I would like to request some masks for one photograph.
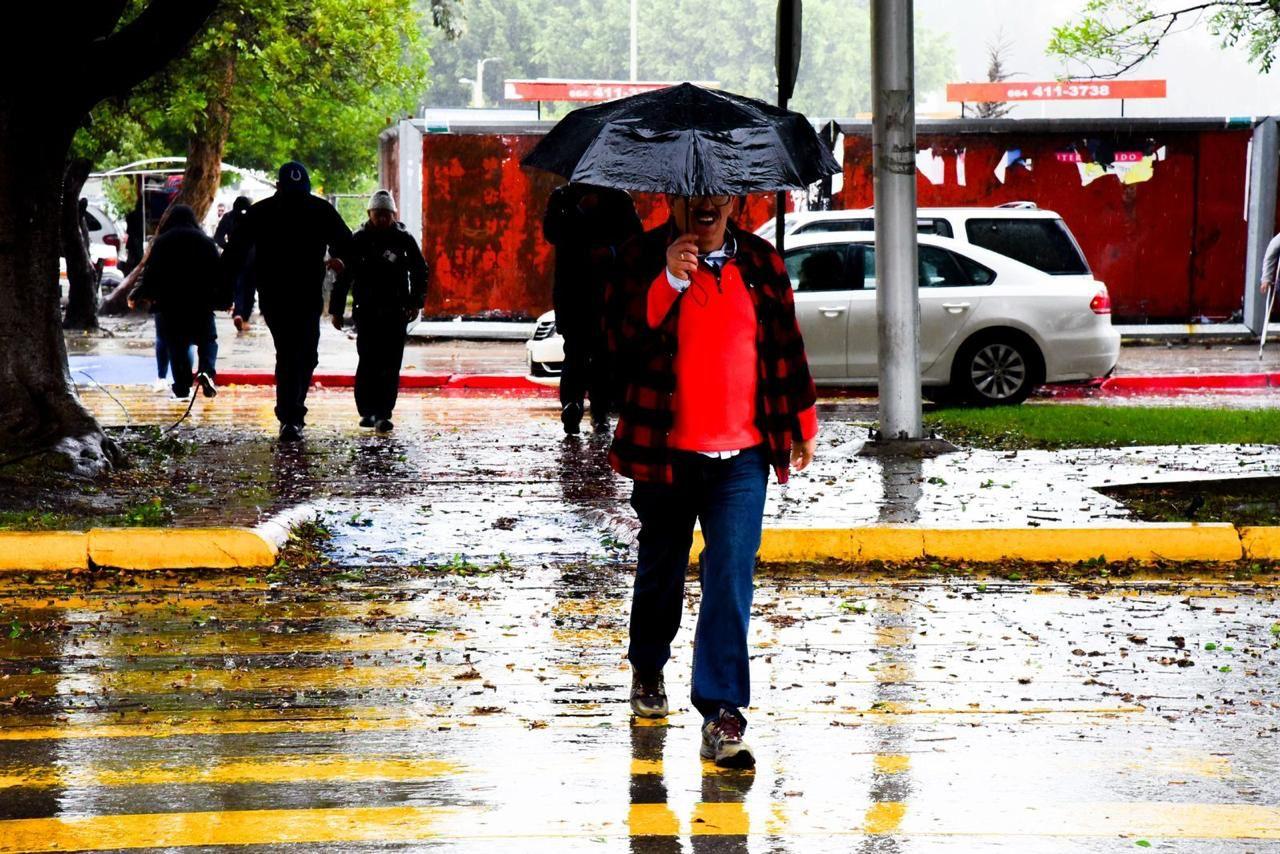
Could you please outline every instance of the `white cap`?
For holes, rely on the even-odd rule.
[[[373,193],[370,199],[368,207],[368,211],[385,210],[394,214],[398,211],[392,194],[389,190],[383,189],[379,189]]]

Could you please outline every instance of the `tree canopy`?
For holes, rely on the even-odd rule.
[[[547,77],[627,79],[629,75],[629,0],[465,0],[460,36],[452,44],[433,36],[430,106],[465,106],[470,99],[470,86],[457,82],[460,77],[474,78],[477,59],[500,58],[485,68],[485,94],[490,105],[501,101],[501,78]],[[638,76],[641,80],[716,81],[727,90],[772,101],[777,97],[773,55],[776,0],[740,0],[719,5],[668,0],[643,0],[638,13]],[[863,0],[809,0],[804,4],[803,43],[800,75],[790,106],[813,116],[849,116],[871,109],[868,3]],[[946,36],[918,27],[916,35],[917,87],[921,93],[940,89],[954,70],[954,56]]]
[[[92,112],[91,124],[78,133],[74,152],[104,167],[148,156],[190,153],[200,140],[224,143],[208,154],[242,166],[270,170],[284,160],[297,157],[311,167],[317,184],[338,189],[371,172],[376,162],[376,135],[389,121],[412,110],[426,82],[428,59],[419,16],[447,28],[455,25],[454,0],[434,0],[424,6],[414,0],[223,0],[203,33],[181,58],[123,99],[102,103]]]
[[[1164,39],[1172,34],[1204,22],[1225,47],[1244,45],[1252,62],[1264,72],[1270,71],[1280,49],[1280,0],[1223,0],[1191,3],[1165,2],[1154,3],[1149,0],[1087,0],[1081,15],[1054,30],[1047,52],[1073,65],[1082,66],[1090,77],[1116,78],[1156,53]]]

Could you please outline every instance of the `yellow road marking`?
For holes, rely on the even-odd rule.
[[[891,834],[898,830],[906,813],[907,805],[899,802],[881,802],[871,804],[867,810],[864,820],[864,826],[867,834]]]
[[[910,763],[910,756],[898,754],[879,754],[874,757],[873,764],[876,772],[886,774],[895,774],[902,773],[908,770]]]
[[[938,802],[929,804],[874,803],[863,821],[851,820],[846,805],[807,803],[804,810],[788,811],[775,801],[695,803],[684,828],[668,804],[633,804],[618,812],[600,805],[565,804],[559,807],[545,803],[474,807],[380,807],[173,813],[52,818],[0,821],[0,854],[78,849],[412,841],[442,839],[592,838],[637,835],[750,835],[753,813],[761,819],[756,831],[782,836],[861,836],[867,834],[938,837],[1117,838],[1232,840],[1280,840],[1280,807],[1245,804],[1147,802],[1061,803],[1051,801],[1027,804]]]
[[[402,757],[292,756],[271,755],[263,758],[248,757],[219,760],[200,766],[171,766],[157,765],[121,768],[95,766],[29,769],[11,774],[0,774],[0,787],[114,786],[185,784],[230,784],[316,781],[337,782],[420,781],[459,773],[459,767],[443,761],[407,759]]]
[[[290,710],[286,713],[273,712],[275,717],[250,717],[241,712],[206,715],[199,712],[134,716],[107,723],[21,724],[10,719],[0,730],[0,741],[31,740],[68,740],[114,738],[164,738],[203,735],[364,732],[433,729],[465,722],[470,726],[510,726],[513,719],[525,725],[530,722],[523,717],[503,716],[460,717],[451,705],[436,705],[423,710],[416,716],[390,715],[386,707],[345,707],[335,710],[322,710],[321,718],[302,714],[305,710]],[[863,709],[834,710],[828,707],[781,710],[774,719],[783,720],[790,716],[811,715],[822,717],[883,719],[888,723],[903,723],[917,717],[1011,715],[1097,718],[1145,712],[1142,706],[1114,707],[1063,707],[1059,708],[997,709],[899,708],[892,712]],[[571,716],[540,721],[547,725],[572,728],[582,724]],[[632,720],[631,726],[673,726],[666,720],[644,721]],[[538,716],[532,711],[530,720]]]

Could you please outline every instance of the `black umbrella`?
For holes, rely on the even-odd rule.
[[[735,195],[802,188],[841,170],[804,115],[754,99],[684,83],[571,112],[554,127],[523,160],[521,164],[550,171],[576,182],[616,188],[684,196]]]

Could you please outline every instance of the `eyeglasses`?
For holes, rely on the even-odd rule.
[[[734,197],[730,195],[710,195],[712,196],[695,197],[693,198],[709,201],[713,206],[720,207],[724,207],[730,204]]]

